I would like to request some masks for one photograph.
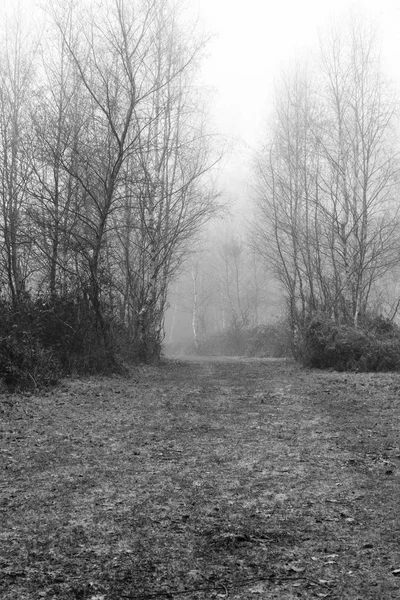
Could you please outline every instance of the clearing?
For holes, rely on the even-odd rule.
[[[305,370],[290,361],[258,359],[194,359],[164,362],[160,367],[136,368],[129,379],[114,377],[64,381],[59,387],[41,396],[4,395],[0,397],[2,472],[0,514],[0,595],[3,600],[45,599],[78,600],[164,599],[201,600],[229,598],[233,600],[320,598],[356,600],[400,598],[400,374],[351,374]]]

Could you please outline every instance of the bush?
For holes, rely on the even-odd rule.
[[[53,350],[60,364],[64,374],[79,373],[77,374],[103,373],[112,370],[114,366],[114,358],[109,348],[105,348],[104,337],[96,324],[93,312],[85,299],[71,295],[53,298],[49,301],[45,298],[40,298],[36,301],[34,309],[40,324],[38,334],[44,346]],[[113,338],[110,325],[108,324],[110,343]]]
[[[54,356],[51,350],[43,348],[39,341],[26,332],[20,337],[16,331],[17,335],[13,334],[6,336],[0,337],[0,376],[5,384],[10,390],[23,389],[35,389],[56,384],[61,375],[61,369],[57,360]]]
[[[292,355],[290,330],[286,320],[282,320],[272,323],[262,325],[250,330],[246,348],[246,355],[253,357],[274,357],[278,358],[287,357]]]
[[[33,300],[27,294],[15,305],[5,299],[0,299],[0,376],[9,389],[34,389],[56,383],[61,376],[74,373],[83,374],[99,372],[103,373],[115,370],[114,348],[106,347],[103,333],[98,327],[87,301],[83,298],[68,296],[48,299],[43,297]],[[110,342],[113,334],[109,326]]]
[[[306,366],[322,369],[333,369],[339,371],[391,371],[400,369],[400,329],[395,325],[381,318],[366,319],[359,328],[346,324],[339,324],[322,314],[314,316],[305,327],[302,333],[302,340],[300,352],[301,361]]]

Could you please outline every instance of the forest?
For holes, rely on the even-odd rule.
[[[400,598],[399,507],[400,455],[400,328],[399,97],[381,61],[379,36],[372,23],[353,12],[337,26],[333,19],[313,52],[288,64],[276,81],[273,103],[258,146],[249,148],[252,165],[239,164],[222,178],[232,147],[212,122],[212,96],[201,75],[210,39],[179,0],[41,0],[36,12],[13,11],[0,24],[0,595],[3,600],[393,600]],[[275,4],[259,0],[244,7],[253,33],[253,5],[259,18]],[[307,1],[288,0],[285,6],[311,8]],[[234,0],[226,1],[226,18]]]
[[[333,24],[325,31],[319,49],[311,56],[287,66],[276,83],[274,103],[262,146],[255,154],[250,187],[252,215],[244,237],[233,228],[214,245],[212,258],[204,268],[195,263],[192,268],[192,306],[195,344],[206,353],[275,356],[293,355],[308,366],[356,370],[390,370],[399,368],[400,342],[398,323],[399,296],[398,279],[400,255],[399,188],[399,99],[395,87],[385,75],[380,55],[380,40],[375,26],[359,14],[353,13],[339,24]],[[214,333],[205,337],[203,345],[197,339],[208,327]],[[211,277],[212,285],[203,282]]]
[[[207,175],[217,159],[205,126],[203,100],[195,85],[195,78],[205,41],[183,24],[178,8],[169,2],[145,0],[133,3],[116,0],[110,3],[47,2],[36,29],[25,25],[22,14],[15,13],[2,27],[0,81],[1,260],[0,270],[2,314],[1,318],[0,369],[6,381],[37,385],[55,377],[57,369],[65,373],[106,372],[118,367],[118,356],[150,362],[160,356],[164,313],[170,281],[179,267],[193,235],[217,210],[217,196]]]
[[[222,160],[225,146],[208,122],[207,99],[198,78],[208,39],[177,3],[150,0],[77,3],[48,0],[30,28],[17,11],[2,24],[0,51],[0,304],[0,375],[8,386],[34,387],[53,382],[65,374],[114,372],[130,361],[153,362],[165,352],[266,356],[294,356],[310,366],[368,370],[391,370],[400,367],[400,335],[396,320],[399,304],[397,277],[400,261],[399,212],[398,97],[381,69],[379,39],[372,25],[357,15],[349,16],[345,27],[331,27],[315,56],[287,67],[276,84],[275,98],[262,146],[256,150],[247,184],[246,224],[237,225],[226,193],[216,185],[215,172]]]

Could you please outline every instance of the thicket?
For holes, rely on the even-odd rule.
[[[37,9],[38,39],[32,26],[17,9],[0,25],[0,312],[0,375],[9,387],[36,387],[51,382],[63,373],[90,373],[118,368],[120,352],[145,362],[159,359],[169,284],[182,261],[193,236],[217,208],[208,172],[217,159],[212,154],[196,77],[205,42],[182,24],[177,3],[167,0],[160,2],[113,0],[107,3],[50,1],[45,4],[48,10]]]
[[[0,299],[0,377],[9,389],[35,389],[56,383],[61,376],[76,374],[88,374],[121,370],[123,352],[127,353],[127,347],[122,344],[124,336],[118,334],[118,326],[109,315],[103,324],[107,331],[102,330],[94,317],[94,313],[87,299],[77,296],[47,298],[43,296],[33,299],[26,293],[16,304],[6,299]]]
[[[339,371],[391,371],[400,369],[400,328],[395,324],[381,317],[367,318],[357,327],[351,324],[340,324],[323,314],[317,314],[306,324],[299,340],[298,357],[305,366],[321,369],[333,369]]]

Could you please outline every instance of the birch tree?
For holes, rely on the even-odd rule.
[[[124,339],[126,353],[146,361],[160,356],[168,291],[172,279],[189,254],[191,239],[219,207],[208,173],[214,165],[212,139],[207,132],[202,95],[195,83],[205,41],[184,23],[180,5],[169,0],[47,1],[40,43],[31,45],[18,21],[5,27],[0,44],[0,280],[3,294],[18,308],[26,305],[28,311],[44,310],[52,323],[46,341],[53,340],[59,349],[65,342],[58,337],[63,326],[86,358],[81,362],[90,369],[115,366],[118,343]]]
[[[393,130],[396,102],[389,92],[381,72],[374,34],[365,24],[352,19],[345,33],[333,29],[322,47],[318,67],[314,66],[312,80],[303,68],[283,80],[275,105],[275,119],[270,142],[266,145],[257,162],[258,208],[260,219],[256,232],[257,248],[274,267],[286,293],[293,330],[301,328],[309,317],[319,311],[339,321],[357,325],[366,318],[375,288],[381,278],[398,262],[399,224],[396,191],[399,161],[393,148]]]
[[[73,239],[79,226],[79,182],[71,175],[75,172],[80,142],[80,133],[84,125],[84,116],[82,112],[82,97],[78,73],[75,66],[70,59],[69,49],[74,44],[71,26],[71,7],[66,6],[68,10],[64,33],[57,32],[48,39],[43,39],[41,45],[41,62],[44,80],[38,89],[31,107],[34,137],[33,141],[34,151],[30,189],[32,200],[29,210],[29,215],[34,231],[34,253],[41,271],[40,288],[52,296],[76,292],[76,260]]]
[[[52,223],[52,238],[45,229],[42,247],[50,267],[50,288],[54,290],[56,265],[59,260],[59,211],[67,217],[68,225],[63,227],[73,241],[70,245],[80,290],[88,295],[107,352],[112,353],[106,312],[113,315],[116,305],[122,326],[127,327],[133,345],[143,360],[159,355],[163,333],[162,329],[169,282],[182,260],[186,243],[215,210],[215,195],[201,180],[211,167],[209,140],[193,90],[194,79],[204,42],[183,34],[180,24],[178,7],[165,0],[155,2],[147,0],[130,4],[122,0],[111,3],[63,7],[50,1],[50,13],[61,41],[58,79],[60,94],[73,95],[64,98],[51,96],[54,130],[60,133],[50,142],[45,125],[39,127],[44,147],[50,148],[53,160],[44,177],[40,174],[41,205]],[[73,197],[68,197],[64,189],[62,209],[59,204],[60,169]],[[71,106],[76,106],[74,133],[70,130],[63,111],[67,103],[69,118],[74,115]],[[74,86],[62,85],[63,77]],[[48,185],[50,168],[54,182]]]
[[[393,128],[396,106],[396,102],[385,83],[380,67],[380,62],[375,32],[371,27],[353,17],[349,24],[347,38],[340,32],[333,30],[328,45],[322,48],[322,76],[327,88],[325,100],[327,120],[323,131],[321,148],[323,153],[326,173],[321,188],[321,195],[326,198],[325,208],[331,227],[329,234],[332,267],[335,273],[336,315],[356,325],[365,316],[373,286],[398,260],[398,212],[395,201],[398,160],[393,144]]]
[[[163,333],[163,322],[170,281],[182,262],[188,242],[216,210],[216,197],[211,187],[201,181],[212,166],[209,138],[206,132],[202,108],[194,94],[193,78],[196,72],[196,65],[203,46],[203,41],[193,43],[179,30],[177,9],[167,12],[166,6],[158,14],[153,45],[155,49],[152,66],[154,81],[154,92],[137,114],[138,121],[145,121],[149,125],[139,130],[137,148],[127,171],[125,213],[132,227],[119,237],[123,250],[125,269],[125,283],[121,286],[129,296],[124,298],[124,307],[130,306],[132,336],[139,341],[139,352],[144,358],[159,354]]]
[[[305,320],[310,310],[315,310],[323,305],[325,287],[318,275],[322,270],[320,263],[322,256],[318,251],[320,235],[318,215],[316,211],[316,193],[319,183],[319,154],[313,129],[317,113],[307,69],[299,67],[284,75],[277,92],[271,142],[265,146],[256,163],[258,210],[258,223],[255,229],[255,247],[265,260],[267,265],[272,267],[283,286],[287,298],[290,321],[295,329]]]
[[[7,21],[3,24],[2,43],[0,50],[0,180],[1,244],[2,267],[1,273],[6,292],[15,304],[24,292],[31,267],[30,256],[31,240],[28,231],[26,219],[28,188],[28,183],[30,176],[30,136],[31,130],[29,105],[34,75],[34,63],[35,49],[34,44],[28,37],[19,13],[15,12],[13,23]]]

